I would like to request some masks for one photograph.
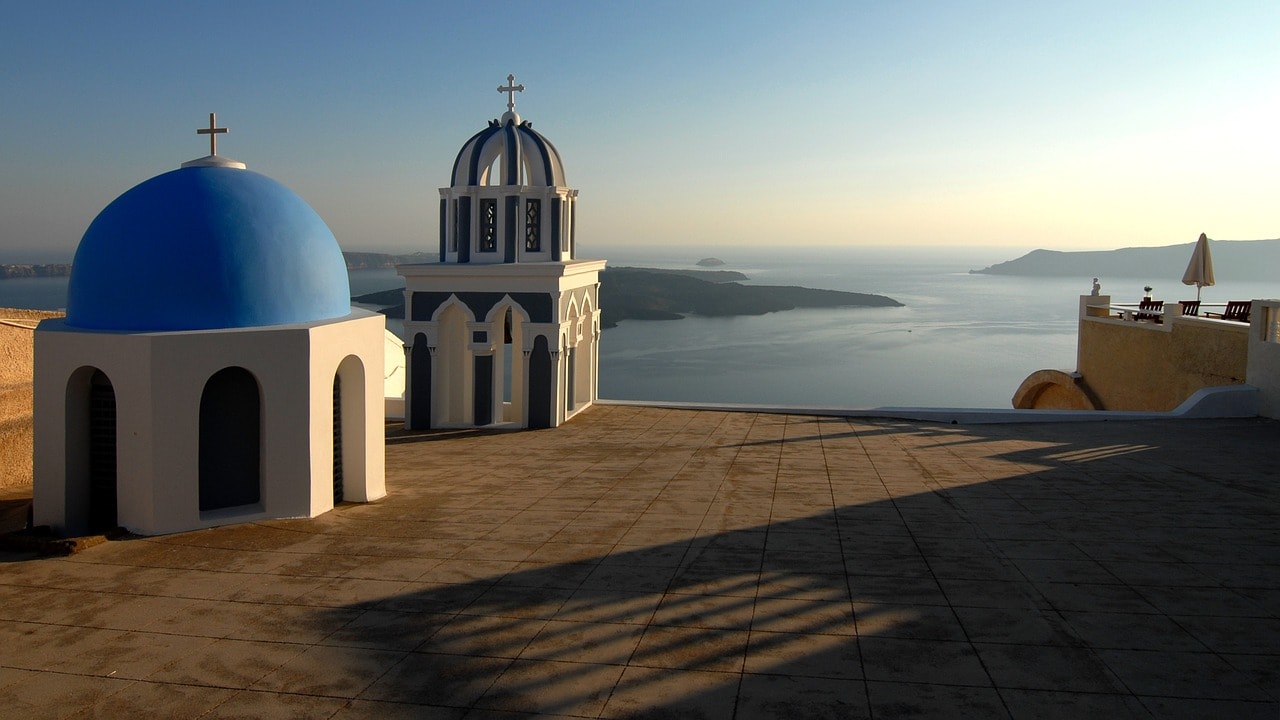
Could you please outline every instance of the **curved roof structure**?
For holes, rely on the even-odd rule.
[[[558,152],[552,143],[539,133],[533,130],[530,122],[524,121],[513,111],[507,111],[500,120],[491,120],[487,128],[472,136],[463,146],[454,163],[451,179],[452,187],[488,185],[567,186],[563,166]]]
[[[344,317],[350,313],[350,289],[344,261],[334,235],[312,208],[290,189],[263,175],[234,166],[191,164],[143,182],[118,197],[97,216],[83,236],[75,256],[68,291],[67,324],[78,328],[125,331],[173,331],[248,327],[317,321]]]

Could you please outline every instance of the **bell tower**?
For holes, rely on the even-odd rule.
[[[599,321],[598,289],[603,260],[576,260],[575,218],[578,191],[568,187],[560,156],[554,145],[515,112],[515,94],[526,89],[510,74],[498,91],[507,95],[507,111],[465,142],[453,163],[449,186],[439,189],[439,262],[398,266],[406,282],[406,427],[413,429],[501,425],[532,428],[555,427],[592,404],[597,396]]]

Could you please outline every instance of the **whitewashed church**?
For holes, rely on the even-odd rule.
[[[140,534],[160,534],[270,518],[317,516],[344,501],[366,502],[384,497],[383,377],[384,317],[351,307],[345,263],[332,232],[303,200],[281,184],[216,153],[216,119],[210,115],[210,154],[139,184],[108,205],[84,233],[73,262],[66,318],[41,322],[34,339],[34,522],[68,535],[123,527]]]
[[[556,427],[592,404],[597,397],[598,346],[600,335],[598,287],[605,260],[576,260],[576,190],[569,188],[557,148],[515,112],[515,93],[525,90],[510,75],[499,91],[507,94],[507,112],[465,142],[453,165],[450,186],[439,190],[439,262],[397,267],[406,281],[405,308],[406,365],[405,422],[409,429],[490,426],[541,428]]]

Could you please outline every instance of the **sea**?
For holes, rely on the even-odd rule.
[[[735,270],[749,276],[745,284],[790,285],[886,295],[904,304],[899,308],[799,309],[762,315],[714,318],[693,316],[667,321],[627,320],[601,334],[599,395],[603,398],[808,407],[868,408],[909,406],[1007,408],[1024,377],[1040,369],[1074,370],[1079,296],[1090,292],[1093,277],[1043,278],[984,275],[969,272],[1021,255],[1006,248],[734,248],[722,247],[585,250],[582,256],[608,259],[610,266],[696,269],[699,258],[718,257],[726,264],[712,269]],[[59,309],[66,306],[66,277],[0,280],[0,307]],[[1096,274],[1114,303],[1138,302],[1146,285],[1154,286],[1153,297],[1171,302],[1196,298],[1196,288],[1181,285],[1180,278],[1111,278],[1101,266]],[[1219,278],[1219,285],[1202,289],[1203,303],[1280,296],[1280,283],[1239,282]],[[350,271],[352,295],[404,286],[392,269]],[[398,333],[404,329],[398,321],[389,321],[389,328]]]

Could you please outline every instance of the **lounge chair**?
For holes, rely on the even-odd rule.
[[[1229,301],[1225,310],[1221,315],[1221,319],[1246,323],[1250,323],[1251,301]]]
[[[1134,314],[1134,320],[1141,321],[1153,321],[1157,323],[1162,323],[1163,319],[1163,301],[1156,300],[1144,299],[1139,304],[1138,312]],[[1153,312],[1142,312],[1144,311],[1155,311]]]
[[[1189,300],[1185,301],[1179,301],[1181,308],[1181,314],[1184,316],[1198,316],[1201,302],[1200,300]]]

